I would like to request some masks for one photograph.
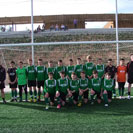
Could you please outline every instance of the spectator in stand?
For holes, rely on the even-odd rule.
[[[59,31],[59,25],[57,23],[55,26],[55,31]]]
[[[61,24],[61,30],[65,30],[65,25],[63,24]]]
[[[73,22],[75,30],[77,27],[78,22],[77,19],[74,19]]]
[[[38,25],[37,30],[37,32],[41,32],[41,29],[40,25]]]
[[[51,25],[50,27],[50,31],[52,31],[54,29],[54,25]]]
[[[42,31],[45,31],[45,25],[46,27],[45,23],[45,21],[42,26]]]

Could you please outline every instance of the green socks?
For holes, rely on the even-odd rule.
[[[57,97],[57,103],[60,104],[60,97]]]
[[[105,104],[108,104],[108,99],[107,94],[103,94],[103,97]]]
[[[48,106],[49,102],[48,98],[45,98],[45,104],[47,104]]]
[[[79,95],[79,102],[82,102],[82,95]]]
[[[91,101],[92,103],[94,99],[94,95],[91,95]]]
[[[30,93],[30,97],[33,99],[33,93],[31,89],[29,92]]]
[[[37,97],[37,92],[38,91],[34,90],[34,94],[35,100]]]
[[[122,96],[124,96],[124,88],[122,88]]]
[[[121,89],[119,89],[119,96],[122,96]]]

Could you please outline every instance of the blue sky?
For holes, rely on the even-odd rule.
[[[34,15],[48,15],[67,14],[92,14],[99,13],[97,14],[104,13],[115,13],[115,0],[33,0],[34,2]],[[31,3],[30,5],[31,0],[0,0],[0,17],[17,16],[27,16],[31,15]],[[118,12],[121,13],[133,13],[133,0],[118,0]],[[95,25],[94,22],[93,25]]]

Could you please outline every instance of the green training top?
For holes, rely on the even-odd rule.
[[[96,91],[101,92],[101,78],[95,78],[91,79],[90,89],[91,88]]]
[[[78,92],[80,87],[79,84],[79,80],[70,80],[69,86],[71,91],[72,90],[73,91],[74,89],[77,93]]]
[[[55,79],[49,80],[51,79],[47,79],[45,82],[44,87],[44,92],[47,93],[47,92],[51,94],[55,94],[56,90],[56,88],[57,84]]]
[[[60,79],[61,77],[60,76],[60,72],[64,71],[66,75],[66,67],[64,66],[57,66],[56,69],[56,79]]]
[[[75,72],[75,66],[68,66],[66,67],[67,71],[67,75],[71,80],[71,76],[72,72]]]
[[[83,78],[79,79],[79,81],[80,89],[86,90],[85,89],[89,88],[89,82],[88,78],[82,79]]]
[[[85,72],[87,76],[92,76],[93,72],[95,69],[95,65],[91,62],[86,62],[85,65]]]
[[[46,70],[45,66],[37,66],[36,69],[36,76],[37,74],[36,78],[37,76],[37,81],[44,81],[46,78]]]
[[[56,68],[52,67],[48,67],[46,70],[47,76],[46,75],[47,78],[45,79],[48,79],[48,73],[51,72],[53,73],[53,78],[56,79]]]
[[[101,78],[102,78],[102,75],[103,77],[105,70],[104,72],[105,68],[104,64],[100,65],[96,65],[96,69],[98,73],[98,77]]]
[[[84,65],[80,64],[81,65],[76,65],[75,67],[75,71],[77,75],[78,78],[81,78],[80,74],[83,70],[84,72]]]
[[[34,65],[30,66],[27,66],[26,68],[27,72],[27,76],[28,80],[33,80],[31,81],[36,80],[36,70]]]
[[[107,79],[105,78],[103,82],[102,88],[105,90],[110,91],[112,91],[114,87],[114,80],[112,79]]]
[[[17,68],[16,72],[18,83],[18,85],[26,85],[27,84],[27,80],[26,69],[25,67],[21,68]]]
[[[69,89],[69,80],[66,78],[63,79],[61,78],[57,80],[57,87],[58,91],[62,92],[66,94],[67,94],[67,89]]]

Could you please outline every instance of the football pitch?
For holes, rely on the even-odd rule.
[[[86,104],[87,105],[82,105],[82,107],[78,107],[75,105],[66,105],[66,106],[61,108],[57,110],[55,106],[50,108],[49,110],[45,110],[44,106],[45,108],[44,102],[37,103],[33,103],[25,102],[20,103],[12,102],[14,103],[9,102],[6,104],[0,103],[0,133],[132,133],[133,131],[133,99],[127,100],[129,99],[114,99],[110,105],[108,106],[110,107],[104,107],[104,103],[99,104],[95,103],[94,105],[90,105],[90,103]],[[9,99],[9,95],[8,93],[8,97]]]

